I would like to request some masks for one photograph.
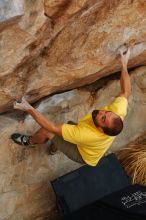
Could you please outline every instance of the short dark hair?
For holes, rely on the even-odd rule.
[[[109,135],[110,136],[116,136],[117,135],[122,131],[123,127],[123,123],[122,119],[118,116],[118,117],[113,119],[113,127],[111,128],[106,127],[102,127],[103,130],[105,134]]]

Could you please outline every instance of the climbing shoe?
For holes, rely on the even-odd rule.
[[[50,139],[48,142],[48,149],[47,150],[49,155],[53,155],[56,154],[56,153],[58,150],[54,144]]]
[[[20,145],[26,146],[30,145],[29,140],[29,138],[32,136],[20,134],[19,133],[15,133],[11,135],[11,139],[16,143]]]

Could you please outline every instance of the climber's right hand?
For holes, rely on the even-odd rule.
[[[120,49],[121,61],[124,66],[127,66],[130,55],[131,48],[129,47],[125,53],[121,50]]]

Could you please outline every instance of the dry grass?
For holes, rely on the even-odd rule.
[[[146,185],[146,141],[142,141],[144,142],[133,144],[131,144],[126,147],[123,148],[117,152],[118,159],[128,175],[129,176],[130,176],[132,180],[132,184],[135,184]]]

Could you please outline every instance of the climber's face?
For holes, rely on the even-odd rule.
[[[114,113],[110,111],[100,110],[94,110],[92,113],[92,117],[94,122],[97,127],[104,128],[104,127],[111,128],[113,127],[113,119],[118,117],[117,116],[115,113]]]

